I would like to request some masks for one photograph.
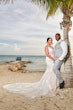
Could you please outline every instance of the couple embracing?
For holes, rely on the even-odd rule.
[[[45,46],[46,62],[47,67],[46,68],[45,72],[41,78],[38,82],[30,83],[20,83],[22,82],[12,84],[4,85],[3,88],[8,90],[9,91],[14,93],[18,93],[24,95],[24,96],[29,98],[33,98],[41,96],[47,96],[45,95],[52,96],[54,95],[54,89],[55,91],[58,86],[59,86],[60,89],[63,89],[64,87],[65,82],[64,81],[62,77],[61,76],[60,70],[61,66],[64,61],[65,58],[67,54],[67,45],[65,41],[61,39],[61,37],[59,33],[58,32],[55,36],[56,41],[57,39],[57,44],[55,45],[55,49],[53,48],[52,43],[52,38],[47,38],[47,45]]]
[[[54,49],[52,46],[52,38],[47,38],[47,45],[45,47],[46,59],[47,57],[46,61],[49,57],[51,60],[50,60],[52,64],[52,61],[54,61],[52,68],[55,75],[56,75],[57,81],[59,81],[59,88],[62,89],[64,88],[65,83],[62,77],[61,78],[61,73],[60,72],[61,66],[64,62],[64,60],[66,56],[68,51],[67,48],[67,43],[63,40],[62,40],[60,35],[58,32],[55,36],[56,41],[57,39],[57,44],[56,44]],[[47,62],[48,67],[49,69],[49,62]]]

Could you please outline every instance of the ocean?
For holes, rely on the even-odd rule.
[[[37,71],[35,72],[39,71],[43,71],[43,73],[46,69],[46,59],[45,61],[46,57],[44,56],[27,56],[21,55],[22,61],[32,61],[32,63],[27,64],[25,68],[30,71]],[[5,62],[12,61],[16,61],[16,57],[19,55],[0,55],[0,64],[4,63]],[[62,67],[62,71],[64,69],[63,65]],[[73,64],[73,59],[72,62]]]
[[[45,56],[27,56],[21,55],[22,61],[32,61],[32,63],[27,64],[25,68],[30,71],[45,71],[46,67]],[[0,64],[4,63],[5,62],[12,61],[16,61],[16,57],[19,55],[0,55]]]

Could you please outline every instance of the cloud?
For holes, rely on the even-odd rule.
[[[14,46],[14,51],[16,52],[20,52],[21,48],[16,44],[14,44],[13,48]]]
[[[0,43],[0,47],[3,46],[3,47],[7,47],[10,46],[6,43]]]

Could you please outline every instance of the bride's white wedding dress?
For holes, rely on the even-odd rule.
[[[46,61],[47,67],[45,72],[40,80],[40,81],[32,83],[17,83],[5,85],[4,84],[3,88],[8,90],[9,91],[13,93],[17,93],[27,96],[25,97],[33,98],[46,95],[53,96],[54,94],[54,90],[56,89],[57,85],[57,80],[56,76],[53,71],[53,65],[54,63],[50,58],[46,57]],[[53,57],[53,49],[49,47],[48,49],[51,56],[52,55]]]

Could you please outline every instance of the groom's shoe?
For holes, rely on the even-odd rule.
[[[60,89],[63,89],[65,84],[64,80],[63,82],[59,84]]]

